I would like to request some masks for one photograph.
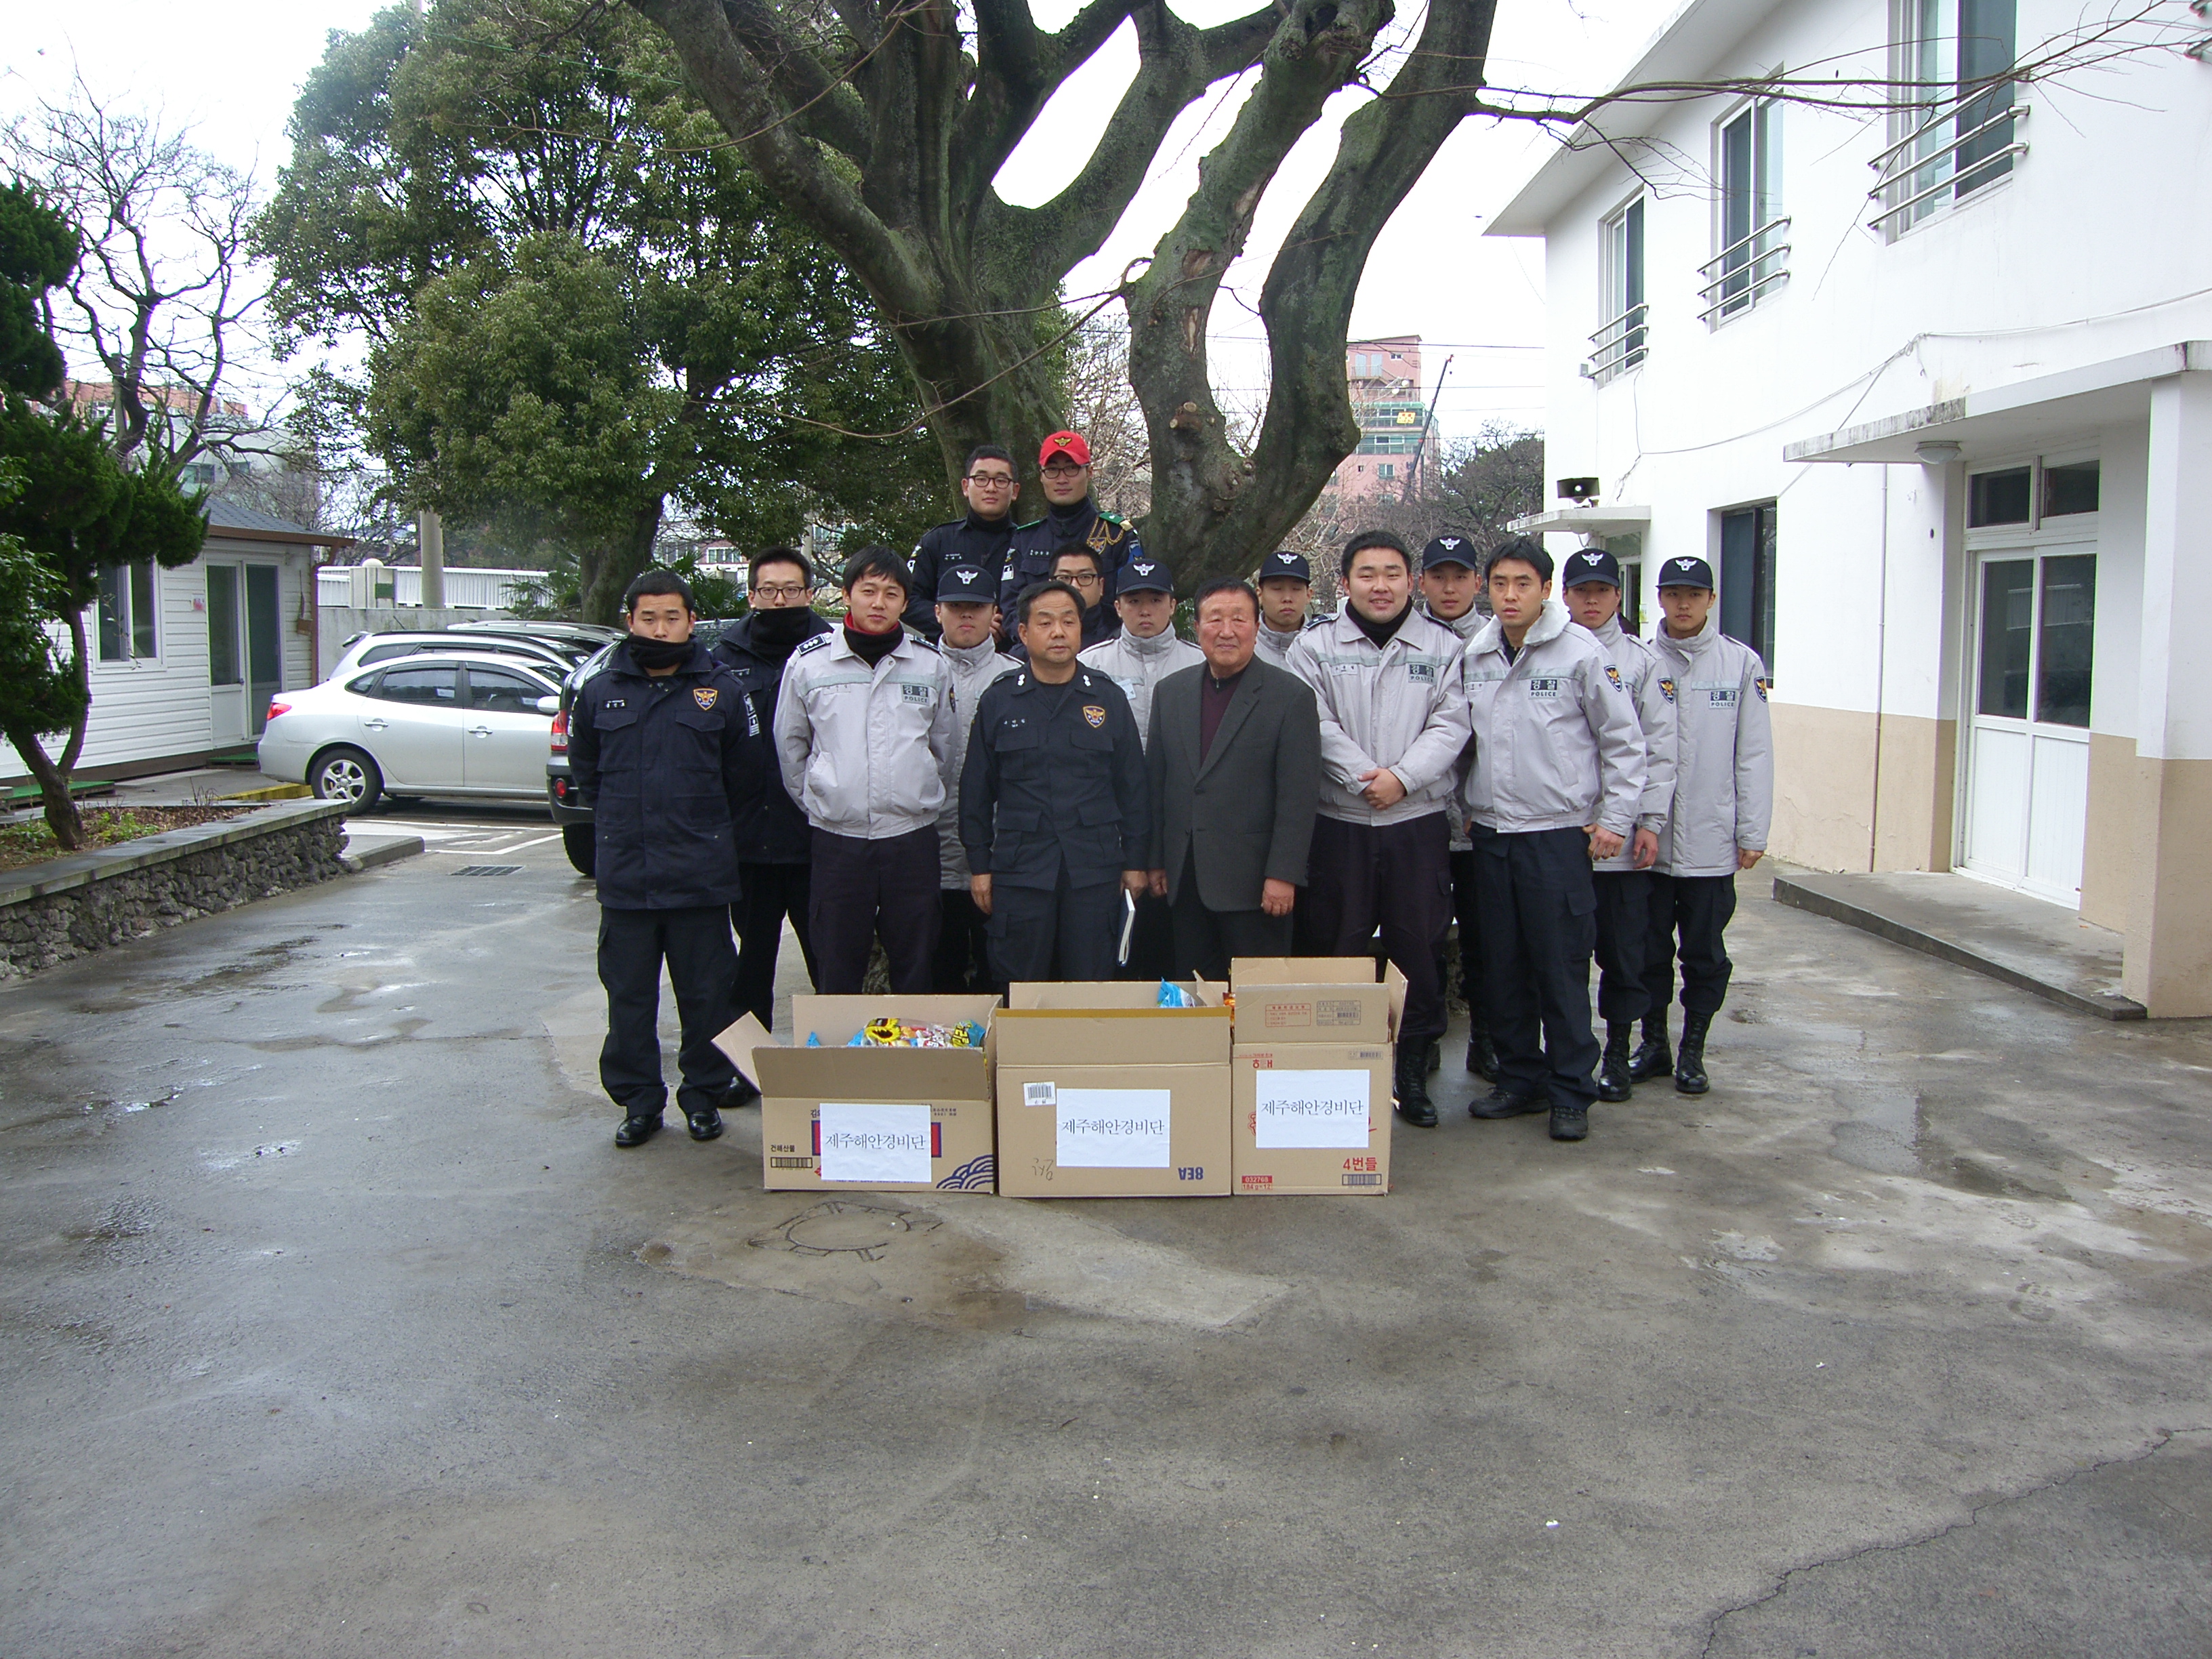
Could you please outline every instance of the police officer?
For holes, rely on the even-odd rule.
[[[1043,517],[1017,530],[1006,563],[1000,592],[1003,631],[1010,638],[1016,633],[1016,606],[1024,591],[1053,574],[1057,553],[1066,546],[1078,543],[1097,551],[1103,584],[1088,603],[1111,605],[1121,566],[1144,550],[1133,532],[1119,517],[1100,511],[1091,495],[1091,450],[1082,434],[1064,429],[1046,438],[1038,453],[1042,487],[1048,509]]]
[[[1496,550],[1486,569],[1493,617],[1468,646],[1460,666],[1460,692],[1474,732],[1474,759],[1465,791],[1482,909],[1486,987],[1501,1076],[1491,1095],[1469,1106],[1474,1118],[1498,1119],[1549,1109],[1553,1139],[1583,1139],[1599,1049],[1591,1031],[1588,980],[1594,937],[1591,862],[1616,855],[1629,836],[1644,788],[1644,750],[1631,704],[1596,641],[1551,596],[1553,562],[1536,542],[1521,538]]]
[[[1023,595],[1016,620],[1029,655],[1028,665],[987,687],[979,705],[962,776],[962,823],[975,903],[988,916],[994,957],[1002,981],[1113,978],[1125,901],[1146,890],[1151,821],[1142,740],[1118,685],[1077,661],[1082,614],[1080,596],[1063,583],[1047,582]]]
[[[901,994],[930,991],[940,921],[938,828],[954,725],[950,670],[935,645],[909,635],[899,624],[913,576],[890,550],[871,546],[853,556],[842,575],[848,609],[844,626],[800,645],[786,669],[773,726],[784,785],[806,811],[813,834],[809,926],[823,994],[859,994],[873,939],[880,937],[889,963],[890,989]]]
[[[969,452],[959,487],[968,510],[963,518],[925,531],[915,551],[911,565],[915,586],[903,619],[907,626],[927,638],[935,639],[939,629],[932,603],[944,568],[957,565],[972,566],[987,572],[995,599],[1015,527],[1013,515],[1019,489],[1018,473],[1009,451],[987,443]]]
[[[772,1028],[775,971],[786,917],[792,920],[812,984],[817,975],[808,920],[811,835],[805,816],[782,786],[771,729],[784,666],[793,651],[806,640],[830,631],[830,624],[811,609],[813,572],[806,558],[796,550],[777,546],[754,557],[748,570],[750,613],[726,628],[713,653],[755,712],[758,761],[764,782],[748,814],[736,824],[736,851],[742,896],[731,913],[739,943],[737,962],[738,1011],[752,1012],[765,1030]]]
[[[1173,579],[1162,562],[1141,553],[1123,566],[1114,605],[1121,626],[1116,636],[1082,650],[1078,659],[1086,667],[1106,673],[1123,691],[1141,737],[1148,732],[1154,688],[1166,675],[1206,660],[1200,647],[1176,636],[1173,628],[1176,604]],[[1167,899],[1148,890],[1136,900],[1137,910],[1128,962],[1122,965],[1122,977],[1153,980],[1167,976],[1173,968],[1173,928]]]
[[[1462,993],[1469,1010],[1470,1027],[1465,1065],[1470,1073],[1493,1083],[1498,1076],[1496,1054],[1488,1027],[1488,1003],[1483,989],[1480,916],[1472,847],[1460,814],[1453,811],[1449,854],[1453,915],[1457,926]],[[1447,532],[1432,538],[1422,550],[1420,582],[1423,613],[1451,631],[1464,645],[1487,621],[1476,602],[1481,586],[1480,558],[1469,538]]]
[[[1615,1103],[1630,1098],[1632,1027],[1650,1006],[1650,990],[1645,977],[1652,866],[1668,813],[1674,787],[1676,707],[1670,681],[1659,669],[1653,648],[1620,626],[1620,571],[1613,556],[1601,548],[1587,546],[1569,556],[1561,574],[1565,608],[1572,620],[1595,635],[1635,711],[1646,753],[1645,784],[1629,847],[1595,865],[1596,957],[1600,971],[1598,1007],[1607,1033],[1596,1079],[1596,1098]]]
[[[951,673],[950,697],[953,710],[952,743],[946,771],[946,799],[939,815],[941,926],[933,974],[933,990],[948,994],[1003,992],[989,961],[985,915],[975,905],[969,886],[969,871],[959,827],[959,783],[977,704],[986,687],[1020,665],[999,649],[994,638],[996,575],[973,566],[948,566],[939,574],[936,616],[940,629],[939,649]]]
[[[597,966],[608,998],[608,1030],[599,1061],[603,1086],[626,1115],[614,1138],[617,1147],[640,1146],[660,1129],[666,1097],[658,1035],[659,986],[664,962],[677,1000],[681,1025],[679,1102],[695,1140],[710,1140],[723,1133],[720,1108],[738,1097],[738,1073],[713,1041],[734,1016],[736,960],[731,944],[730,906],[740,896],[732,827],[748,818],[764,781],[752,743],[759,727],[751,706],[692,632],[695,614],[690,586],[672,572],[653,570],[634,580],[623,596],[629,635],[577,692],[571,711],[570,768],[581,799],[593,810],[600,920]]]
[[[1700,1095],[1710,1088],[1703,1052],[1710,1024],[1723,1001],[1732,969],[1723,932],[1735,910],[1736,872],[1753,868],[1763,854],[1770,826],[1773,775],[1767,679],[1757,652],[1718,631],[1712,570],[1701,557],[1666,559],[1658,574],[1662,622],[1652,641],[1663,676],[1674,684],[1678,722],[1676,784],[1672,812],[1659,840],[1652,893],[1651,1000],[1632,1076],[1662,1076],[1668,1068],[1667,1009],[1679,939],[1684,1024],[1679,1054],[1671,1058],[1677,1091]]]
[[[1384,951],[1409,981],[1396,1054],[1397,1109],[1410,1124],[1434,1127],[1437,1119],[1425,1084],[1431,1052],[1445,1030],[1447,1015],[1437,954],[1449,918],[1449,811],[1468,732],[1466,705],[1451,675],[1462,643],[1449,629],[1419,615],[1413,603],[1412,558],[1403,542],[1386,531],[1353,536],[1342,556],[1343,609],[1337,618],[1304,632],[1290,653],[1289,668],[1314,691],[1318,706],[1323,774],[1322,798],[1311,842],[1307,907],[1315,947],[1337,957],[1365,955],[1379,925]]]
[[[1081,641],[1086,649],[1110,640],[1119,629],[1120,621],[1115,607],[1103,598],[1109,583],[1103,556],[1098,550],[1082,544],[1071,544],[1061,548],[1052,560],[1051,578],[1079,592],[1084,599]]]
[[[1311,578],[1309,561],[1294,552],[1282,549],[1268,556],[1258,574],[1257,587],[1261,610],[1256,650],[1262,659],[1279,667],[1286,667],[1290,649],[1308,624],[1307,611],[1311,598]]]

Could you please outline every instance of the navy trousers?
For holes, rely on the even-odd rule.
[[[1654,878],[1650,871],[1595,871],[1592,875],[1597,902],[1595,955],[1600,972],[1598,1001],[1600,1017],[1609,1023],[1631,1023],[1643,1017],[1652,999],[1646,972],[1652,903],[1650,890]]]
[[[731,908],[731,920],[738,936],[737,992],[739,1011],[753,1012],[765,1030],[773,1030],[775,981],[785,918],[788,915],[799,942],[811,983],[818,980],[809,921],[810,866],[804,864],[739,864],[743,896]]]
[[[1001,983],[1106,981],[1116,977],[1118,942],[1124,918],[1123,886],[1118,879],[1071,888],[1063,868],[1057,888],[1008,886],[994,880],[988,931],[994,962]]]
[[[712,1040],[736,1018],[736,963],[726,906],[718,905],[654,910],[603,908],[598,943],[598,968],[608,1000],[608,1030],[600,1060],[600,1076],[609,1095],[630,1117],[660,1118],[667,1099],[658,1033],[659,988],[665,960],[681,1021],[679,1104],[688,1114],[717,1104],[738,1079],[734,1067]]]
[[[1491,1033],[1499,1057],[1500,1086],[1559,1105],[1588,1104],[1595,1099],[1593,1074],[1601,1052],[1591,1026],[1589,988],[1596,905],[1587,835],[1578,828],[1501,835],[1478,824],[1472,831],[1481,902]]]
[[[1664,1020],[1674,987],[1675,962],[1679,957],[1681,979],[1680,1002],[1686,1010],[1716,1014],[1723,1006],[1732,974],[1732,963],[1725,950],[1724,932],[1735,910],[1736,895],[1734,876],[1679,877],[1652,874],[1647,955],[1648,1006],[1650,1017]]]
[[[860,994],[873,942],[879,935],[888,960],[890,991],[904,995],[930,993],[940,923],[939,830],[933,824],[902,836],[871,840],[813,830],[809,922],[819,992],[831,996]]]
[[[1449,919],[1451,902],[1448,823],[1442,811],[1388,825],[1353,824],[1324,817],[1316,818],[1310,858],[1310,884],[1301,896],[1299,909],[1310,909],[1312,944],[1322,954],[1341,957],[1368,956],[1378,928],[1385,957],[1405,975],[1409,987],[1399,1036],[1401,1043],[1439,1039],[1446,1029],[1447,1013],[1437,952]]]

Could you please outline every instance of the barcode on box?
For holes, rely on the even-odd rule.
[[[1056,1106],[1056,1084],[1048,1081],[1024,1084],[1024,1104],[1028,1107],[1040,1107],[1049,1108]]]
[[[1322,1000],[1316,1004],[1315,1022],[1319,1026],[1355,1026],[1363,1023],[1364,1017],[1364,1005],[1358,1000]]]
[[[769,1164],[772,1169],[805,1170],[814,1168],[815,1159],[810,1157],[770,1157]]]
[[[1382,1184],[1383,1177],[1380,1173],[1368,1174],[1348,1174],[1342,1175],[1341,1182],[1345,1187],[1378,1187]]]

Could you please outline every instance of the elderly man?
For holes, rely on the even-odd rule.
[[[1244,583],[1225,577],[1201,586],[1194,603],[1202,663],[1170,676],[1158,688],[1152,705],[1146,758],[1157,816],[1150,879],[1152,892],[1171,908],[1174,973],[1224,981],[1237,956],[1284,956],[1291,949],[1291,921],[1307,860],[1321,786],[1320,730],[1315,700],[1302,681],[1255,656],[1261,614],[1257,596]]]

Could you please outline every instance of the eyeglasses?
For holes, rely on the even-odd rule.
[[[755,598],[777,602],[785,602],[802,599],[811,591],[809,585],[795,583],[757,585],[751,591]]]
[[[1012,475],[972,473],[965,476],[965,482],[977,489],[1012,489],[1017,482]]]
[[[1042,469],[1045,476],[1058,478],[1066,478],[1075,477],[1085,470],[1083,466],[1069,464],[1050,464]]]
[[[1103,578],[1096,572],[1074,573],[1067,572],[1055,575],[1054,580],[1082,588],[1100,586]]]

